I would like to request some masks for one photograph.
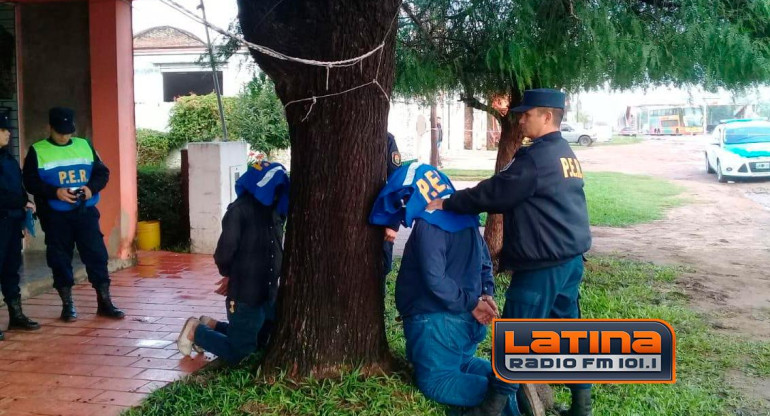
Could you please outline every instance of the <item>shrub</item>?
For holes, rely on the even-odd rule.
[[[249,144],[252,150],[259,151],[268,154],[274,150],[287,148],[289,144],[289,134],[283,106],[275,92],[273,83],[263,73],[251,81],[238,96],[234,109],[232,125],[234,134],[241,138]]]
[[[149,129],[137,129],[136,133],[137,153],[137,166],[158,165],[162,164],[171,149],[168,134],[163,132]]]
[[[139,168],[137,174],[139,221],[159,220],[161,228],[161,248],[168,250],[183,251],[190,245],[190,238],[189,207],[183,187],[182,175],[180,169],[168,169],[158,166],[145,166]]]
[[[228,131],[229,140],[243,140],[249,144],[252,150],[268,153],[275,150],[287,148],[289,144],[289,134],[283,106],[275,92],[273,84],[263,73],[246,85],[237,97],[222,97]],[[219,115],[216,94],[202,96],[179,97],[171,111],[169,122],[169,151],[178,148],[189,142],[209,141],[222,137],[221,123]]]
[[[217,99],[215,94],[200,96],[195,95],[178,98],[171,110],[169,124],[170,149],[177,149],[189,142],[202,142],[211,141],[222,136],[221,124],[218,109]],[[234,97],[223,97],[223,104],[225,112],[225,120],[229,128],[232,124],[232,115],[236,100]],[[231,140],[235,140],[237,136],[232,136]]]

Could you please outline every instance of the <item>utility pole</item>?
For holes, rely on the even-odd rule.
[[[208,23],[205,10],[204,0],[200,0],[200,4],[197,8],[201,10],[204,22],[206,22],[205,27],[208,51],[209,52],[210,62],[212,70],[212,74],[217,100],[220,118],[222,127],[223,139],[224,141],[228,141],[228,136],[227,127],[225,121],[224,111],[222,99],[222,93],[217,74],[216,64],[211,41]]]

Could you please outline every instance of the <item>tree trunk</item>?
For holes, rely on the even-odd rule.
[[[498,150],[495,168],[495,174],[503,168],[512,160],[514,155],[520,146],[523,138],[518,123],[518,117],[509,110],[519,105],[522,99],[522,93],[518,92],[514,92],[510,98],[508,106],[508,110],[503,116],[500,122],[500,139],[498,145]],[[502,215],[498,214],[489,214],[487,219],[485,231],[485,239],[488,245],[493,262],[495,272],[499,271],[499,258],[502,247],[503,239],[503,230]]]
[[[376,48],[387,37],[385,48],[351,67],[328,68],[277,59],[252,51],[253,58],[275,83],[277,93],[283,103],[345,91],[377,80],[382,87],[372,84],[335,96],[289,104],[286,111],[291,141],[291,199],[278,308],[277,330],[266,355],[264,367],[268,372],[283,368],[293,377],[332,377],[354,365],[361,365],[366,373],[386,371],[390,368],[390,357],[384,329],[381,291],[383,228],[368,225],[367,219],[374,200],[385,179],[388,99],[394,79],[395,20],[398,4],[396,0],[361,2],[354,0],[300,0],[278,4],[254,0],[238,0],[240,24],[246,39],[290,56],[321,61],[337,61],[360,56]]]
[[[439,160],[438,137],[438,130],[436,116],[437,118],[437,108],[435,104],[431,104],[430,109],[431,140],[430,164],[435,167],[439,167]]]
[[[466,104],[464,111],[464,150],[472,150],[473,146],[473,125],[474,119],[473,108]]]

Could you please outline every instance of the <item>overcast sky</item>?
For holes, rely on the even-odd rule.
[[[133,32],[137,33],[149,28],[160,26],[172,26],[189,31],[205,41],[205,30],[203,25],[196,23],[184,15],[157,0],[136,0],[132,1],[133,9]],[[236,0],[204,0],[208,20],[212,23],[226,29],[230,23],[237,18],[237,7]],[[190,10],[200,14],[196,7],[200,4],[200,0],[174,0]],[[211,31],[212,38],[217,39],[219,35]]]

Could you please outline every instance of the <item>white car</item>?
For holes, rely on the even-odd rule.
[[[589,146],[598,140],[597,134],[593,132],[580,127],[574,126],[568,123],[561,123],[561,129],[562,137],[568,142],[573,143],[577,143],[583,146]]]
[[[718,181],[723,183],[736,178],[770,177],[770,122],[763,120],[734,120],[720,123],[714,130],[705,151],[706,167],[708,173],[716,173]]]

